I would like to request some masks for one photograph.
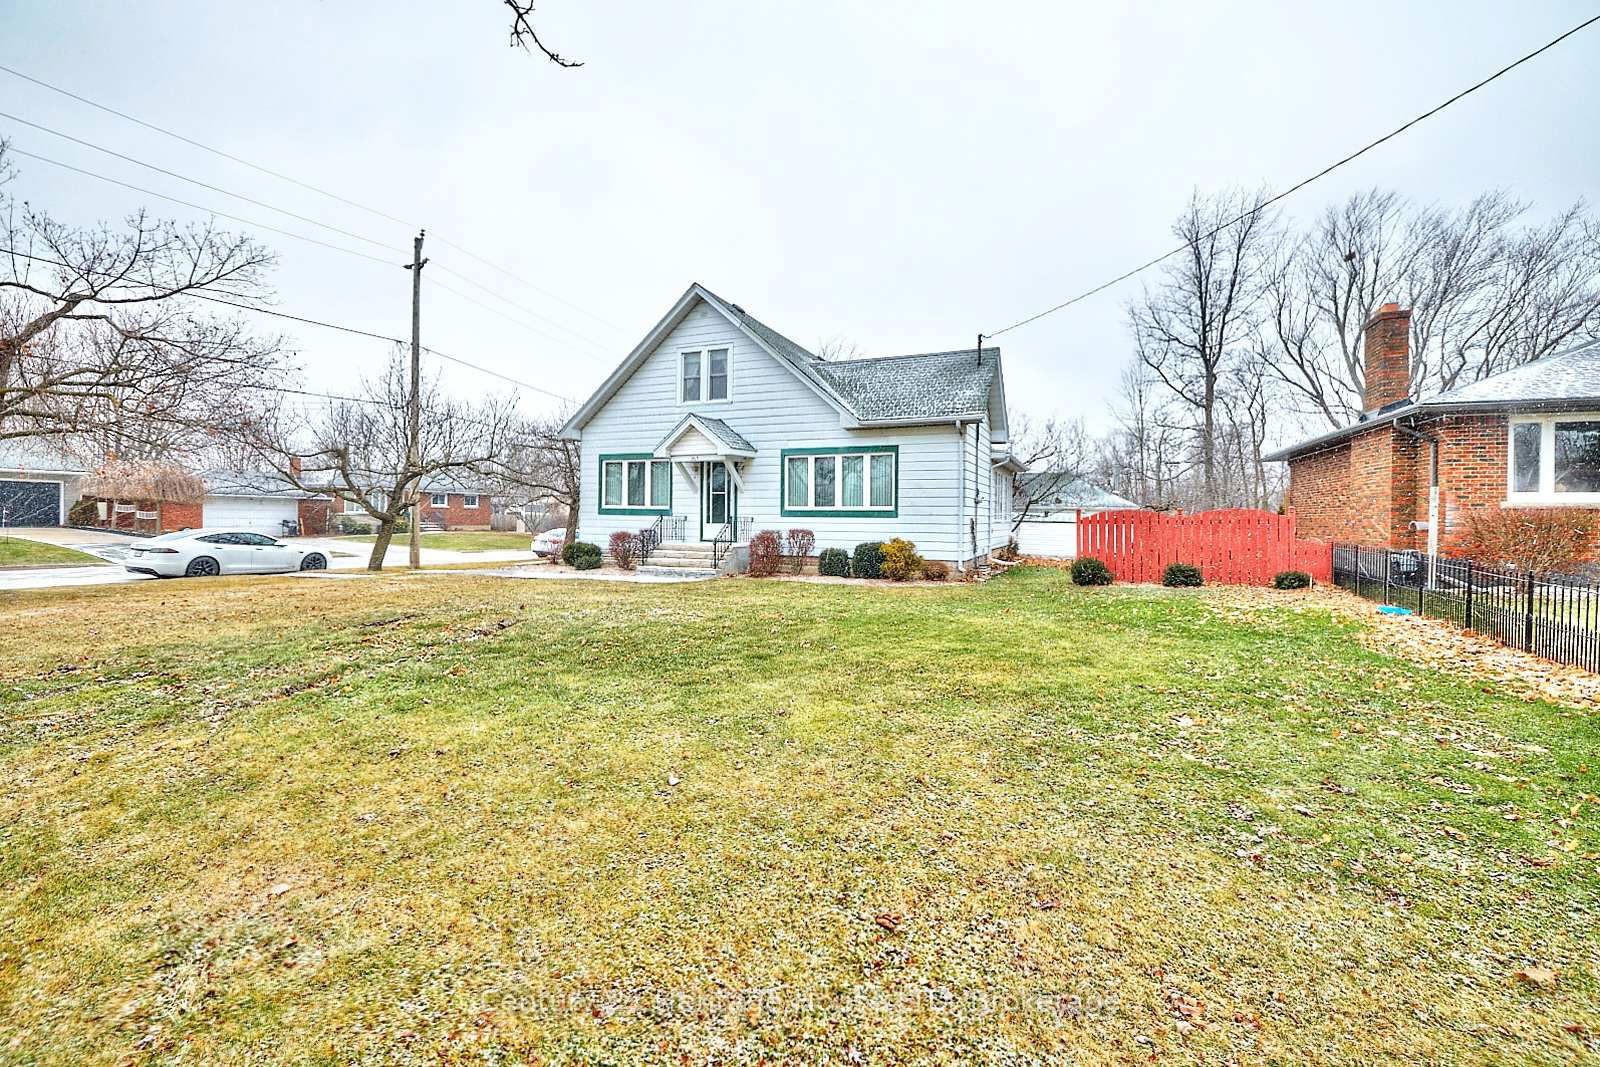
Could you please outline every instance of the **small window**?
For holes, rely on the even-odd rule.
[[[702,361],[700,352],[689,352],[682,355],[682,402],[698,402],[701,398],[701,383]]]
[[[670,462],[666,461],[653,461],[650,465],[650,503],[652,507],[667,508],[670,504],[671,478]]]
[[[840,462],[840,504],[846,507],[860,507],[864,505],[864,475],[865,457],[857,455],[842,456]]]
[[[430,502],[432,507],[443,507],[447,506],[448,500],[448,495],[440,493],[431,494]]]
[[[1539,423],[1526,422],[1513,424],[1512,433],[1512,492],[1531,493],[1538,492],[1540,479],[1540,459],[1543,426]]]
[[[647,470],[646,464],[636,462],[627,464],[627,505],[631,507],[644,507],[646,502],[646,494],[645,490]]]
[[[1553,489],[1554,493],[1600,493],[1600,421],[1572,421],[1554,423],[1554,458]]]
[[[479,496],[475,494],[466,494],[463,498],[463,507],[471,509],[476,509],[479,505]]]
[[[728,349],[715,349],[708,352],[708,378],[706,394],[708,400],[726,400],[728,396]]]
[[[809,457],[799,456],[787,458],[786,491],[786,503],[791,507],[806,507],[809,503]]]
[[[835,493],[836,483],[835,479],[836,461],[834,456],[817,456],[814,461],[813,482],[813,507],[831,507],[835,505]]]
[[[621,506],[623,502],[623,473],[624,463],[612,461],[604,464],[604,480],[603,503],[608,506]]]
[[[870,506],[874,508],[886,508],[893,507],[895,503],[895,467],[896,457],[891,454],[870,456],[871,481]]]
[[[345,500],[343,510],[346,514],[359,514],[365,512],[365,508],[358,501],[352,500]]]

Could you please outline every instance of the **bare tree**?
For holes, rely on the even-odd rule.
[[[113,452],[151,457],[170,454],[180,441],[192,442],[238,421],[253,390],[279,381],[288,365],[278,338],[256,336],[237,318],[214,315],[206,297],[246,303],[268,296],[265,277],[274,255],[248,237],[222,232],[209,223],[184,227],[136,213],[118,227],[79,228],[60,223],[42,211],[0,195],[0,438],[75,436],[77,446]]]
[[[1265,315],[1255,345],[1263,367],[1283,389],[1284,398],[1294,409],[1335,427],[1357,418],[1364,406],[1363,327],[1380,304],[1395,300],[1411,306],[1413,396],[1445,390],[1536,358],[1594,330],[1600,301],[1600,251],[1594,219],[1580,202],[1539,227],[1513,228],[1528,207],[1500,192],[1485,193],[1458,210],[1414,207],[1396,193],[1372,190],[1328,208],[1302,238],[1277,250],[1268,277]]]
[[[1013,530],[1063,489],[1081,480],[1089,473],[1091,452],[1089,439],[1082,420],[1036,419],[1026,414],[1016,414],[1010,418],[1010,439],[1012,455],[1028,468],[1027,472],[1012,474]]]
[[[367,569],[380,572],[394,531],[429,480],[489,479],[519,426],[513,397],[469,403],[444,396],[436,377],[424,377],[420,393],[422,414],[420,447],[416,464],[409,461],[407,403],[410,393],[408,360],[397,348],[381,378],[363,381],[357,396],[350,401],[331,401],[323,408],[310,411],[292,408],[279,395],[266,405],[251,425],[249,440],[257,457],[276,475],[303,492],[329,495],[347,504],[355,504],[378,525]]]
[[[579,441],[562,438],[559,432],[570,414],[570,407],[564,407],[552,415],[520,422],[505,451],[489,468],[498,490],[509,496],[550,503],[566,511],[564,547],[575,540],[581,497],[581,457]]]
[[[546,46],[536,33],[532,21],[534,5],[530,0],[503,0],[504,5],[513,13],[510,34],[510,45],[529,51],[536,49],[560,67],[572,68],[581,67],[583,62],[566,59]]]
[[[1215,497],[1218,487],[1217,447],[1219,391],[1228,369],[1254,331],[1266,273],[1267,254],[1276,233],[1275,220],[1263,209],[1264,193],[1234,192],[1203,196],[1197,191],[1173,228],[1185,249],[1164,271],[1163,280],[1129,308],[1136,355],[1190,417],[1206,496]]]

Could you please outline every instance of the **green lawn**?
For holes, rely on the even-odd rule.
[[[525,533],[494,531],[448,531],[444,532],[422,532],[421,543],[424,548],[462,552],[516,550],[531,553],[531,535]],[[340,538],[344,540],[370,543],[375,539],[375,535],[357,535]],[[397,534],[391,544],[402,547],[408,543],[409,534]]]
[[[97,557],[71,549],[41,542],[5,536],[0,531],[0,567],[15,567],[57,565],[91,565],[105,562]]]
[[[1354,624],[1295,594],[1260,593],[1260,610],[1208,592],[1072,588],[1062,572],[1024,569],[979,586],[892,588],[730,580],[678,587],[411,574],[342,581],[236,579],[5,595],[0,611],[0,1060],[27,1063],[1014,1062],[1575,1063],[1600,1041],[1599,721],[1594,717],[1367,652]]]

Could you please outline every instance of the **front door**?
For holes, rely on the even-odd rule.
[[[737,490],[730,477],[725,463],[721,461],[713,461],[702,464],[701,540],[711,540],[717,537],[724,525],[735,521],[737,508]]]

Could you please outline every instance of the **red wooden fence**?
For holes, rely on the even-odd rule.
[[[1248,509],[1225,509],[1186,515],[1172,515],[1140,510],[1105,511],[1081,519],[1077,525],[1077,555],[1101,558],[1120,582],[1160,582],[1166,565],[1176,562],[1198,564],[1207,583],[1265,585],[1281,570],[1302,570],[1323,583],[1332,581],[1332,544],[1296,538],[1293,516]]]

